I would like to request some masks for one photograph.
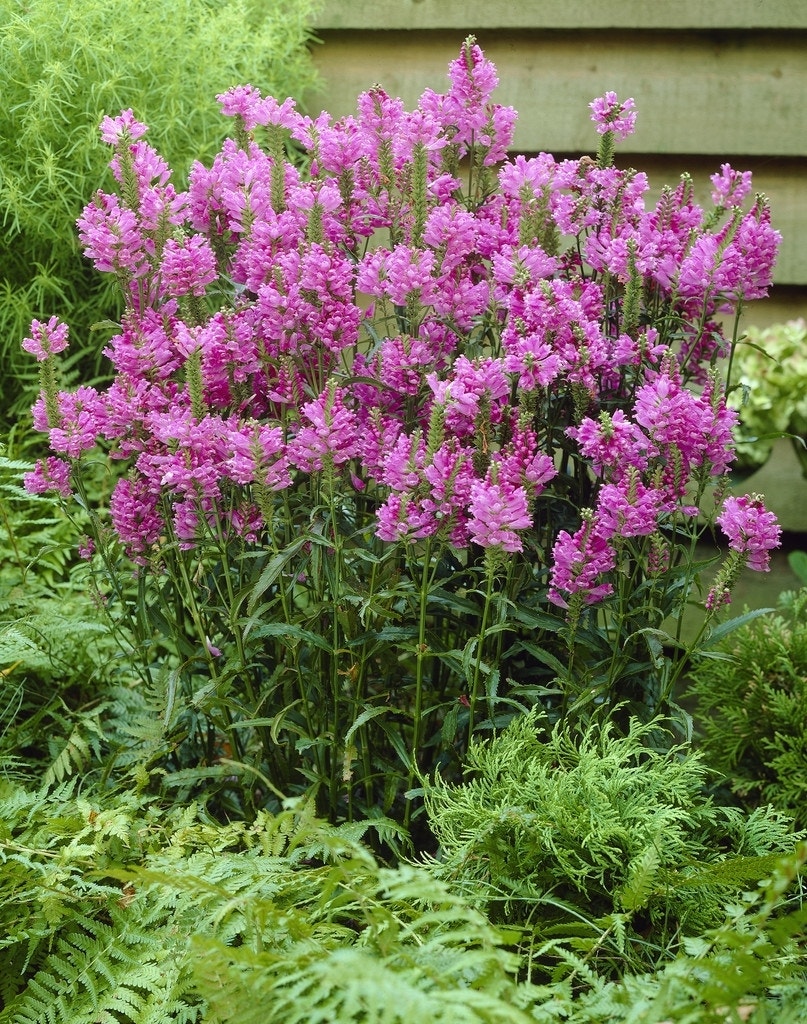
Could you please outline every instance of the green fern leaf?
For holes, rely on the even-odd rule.
[[[626,911],[636,911],[646,907],[653,892],[661,863],[661,858],[655,845],[649,845],[636,857],[631,862],[627,878],[624,884],[616,893],[616,902]]]

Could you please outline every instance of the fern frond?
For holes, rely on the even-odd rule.
[[[444,983],[419,971],[391,964],[358,947],[336,950],[326,956],[311,957],[301,963],[285,962],[248,952],[234,951],[197,942],[193,945],[197,958],[197,977],[219,1024],[264,1024],[268,1020],[281,1020],[290,1024],[349,1024],[363,1022],[378,1024],[411,1024],[412,1020],[444,1024],[525,1024],[534,1019],[509,999],[455,983],[456,979],[446,978]]]
[[[658,850],[653,846],[648,846],[631,862],[625,883],[616,894],[616,901],[625,911],[635,911],[646,907],[653,892],[661,864],[661,860]]]
[[[92,756],[90,746],[84,736],[81,726],[77,724],[74,728],[58,755],[44,774],[43,785],[48,789],[54,782],[61,782],[66,778],[75,773],[79,773],[85,769],[90,761]]]

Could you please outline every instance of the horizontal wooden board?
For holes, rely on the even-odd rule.
[[[362,0],[361,0],[327,0],[317,23],[320,29],[458,29],[466,32],[484,29],[517,28],[581,28],[663,28],[734,29],[771,28],[807,28],[807,4],[802,0]]]
[[[549,34],[497,32],[479,41],[500,72],[499,102],[515,106],[520,113],[515,143],[519,150],[586,151],[595,145],[586,104],[609,89],[635,100],[640,115],[634,145],[648,153],[807,155],[807,64],[803,35],[778,33],[739,34],[716,38],[700,33],[649,33],[561,32]],[[308,105],[315,109],[319,103],[336,115],[352,112],[357,94],[377,83],[412,106],[426,87],[445,90],[447,64],[458,55],[463,32],[378,32],[322,33],[323,43],[313,53],[324,84]]]
[[[588,117],[588,101],[610,88],[635,99],[639,113],[637,134],[629,141],[633,152],[624,158],[651,175],[651,183],[675,182],[684,169],[699,183],[702,200],[708,199],[709,177],[725,159],[738,169],[753,169],[756,188],[770,195],[774,224],[784,237],[775,281],[781,284],[807,284],[807,119],[807,66],[800,36],[765,35],[743,42],[735,38],[715,42],[702,35],[559,33],[551,38],[496,32],[484,49],[497,66],[501,83],[496,99],[515,106],[520,115],[513,149],[522,152],[548,151],[573,154],[593,151],[598,141]],[[426,87],[441,90],[447,87],[446,68],[463,41],[460,33],[330,33],[314,53],[325,86],[308,104],[313,113],[322,107],[337,115],[354,111],[357,94],[377,83],[413,107]]]
[[[753,325],[762,328],[796,319],[807,318],[807,286],[795,287],[787,287],[775,285],[767,298],[750,303],[747,308],[741,322],[744,326]]]

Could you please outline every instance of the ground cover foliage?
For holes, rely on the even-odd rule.
[[[802,873],[807,853],[796,779],[800,750],[769,725],[774,704],[786,717],[799,702],[801,594],[785,598],[780,618],[724,612],[741,567],[764,568],[779,531],[760,498],[727,492],[734,422],[717,362],[732,346],[717,321],[766,291],[777,243],[762,197],[743,207],[751,180],[725,166],[714,178],[714,211],[696,207],[688,180],[645,212],[643,175],[614,168],[614,143],[634,129],[632,103],[609,95],[591,104],[600,150],[578,162],[505,156],[515,114],[491,101],[496,74],[472,39],[451,66],[448,93],[427,93],[412,114],[377,89],[361,97],[356,119],[313,121],[245,86],[220,97],[234,132],[210,164],[195,164],[183,198],[131,110],[102,121],[120,196],[100,192],[81,218],[81,245],[124,291],[124,316],[108,347],[113,383],[67,391],[58,377],[68,332],[58,318],[33,324],[24,348],[39,361],[42,393],[33,413],[53,452],[35,466],[7,458],[0,463],[0,1023],[513,1021],[636,1024],[802,1021],[807,1010]],[[710,588],[702,590],[693,545],[717,524],[731,547]],[[674,627],[688,602],[699,602],[704,628],[689,646]],[[689,672],[695,679],[695,721],[680,704]],[[714,518],[696,516],[700,499],[717,488]],[[749,691],[761,695],[753,720],[741,717]],[[308,150],[310,175],[287,148]]]
[[[805,711],[807,707],[807,633],[805,629],[806,590],[782,593],[775,615],[767,616],[737,633],[733,642],[725,641],[716,648],[726,658],[705,660],[692,675],[692,695],[698,701],[702,748],[711,764],[724,775],[726,785],[744,807],[752,807],[771,800],[794,818],[801,828],[807,823],[807,792],[803,770],[805,754]],[[807,584],[807,557],[804,552],[793,552],[789,561],[802,580]]]

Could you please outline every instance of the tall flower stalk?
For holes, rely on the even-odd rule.
[[[699,574],[691,544],[711,526],[701,507],[712,490],[725,490],[735,420],[717,369],[730,347],[720,325],[747,301],[767,293],[779,239],[762,196],[745,209],[747,179],[723,166],[712,212],[696,205],[688,178],[648,206],[645,175],[613,165],[614,146],[636,128],[633,104],[610,93],[591,105],[601,144],[598,159],[509,156],[516,111],[493,102],[496,71],[471,38],[450,66],[447,92],[426,91],[413,112],[377,88],[360,96],[354,116],[310,118],[247,85],[219,97],[235,129],[210,166],[194,165],[187,191],[178,192],[131,110],[102,123],[122,197],[99,193],[79,221],[80,242],[99,270],[117,276],[127,304],[119,329],[105,351],[117,374],[109,388],[57,392],[49,376],[33,417],[53,451],[27,479],[30,489],[74,493],[91,452],[100,447],[121,465],[103,529],[121,547],[146,591],[166,662],[182,681],[187,714],[206,715],[206,743],[187,741],[173,752],[181,763],[215,760],[225,748],[283,792],[315,791],[323,810],[337,818],[373,808],[411,818],[400,802],[422,772],[456,766],[471,735],[540,702],[550,714],[588,714],[626,702],[643,717],[672,709],[671,682],[685,653],[665,622],[682,611]],[[779,536],[754,497],[751,507],[726,505],[720,521],[751,566],[760,569]],[[51,362],[68,341],[65,324],[35,324],[24,347]],[[292,145],[310,158],[306,174],[283,154]]]

